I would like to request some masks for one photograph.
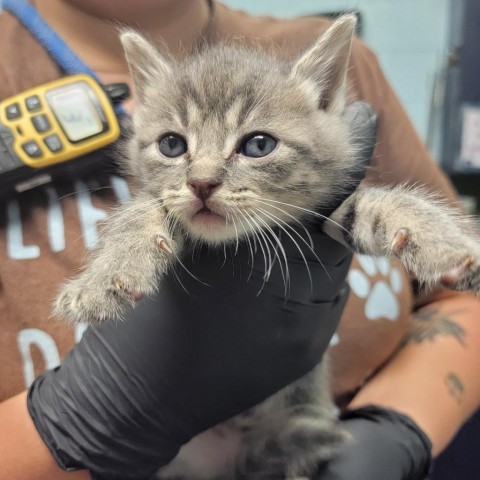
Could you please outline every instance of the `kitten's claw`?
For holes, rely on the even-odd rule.
[[[441,285],[452,288],[456,286],[460,280],[464,276],[466,272],[474,263],[474,258],[471,256],[467,256],[461,264],[453,268],[449,271],[441,275],[440,281]]]
[[[408,228],[400,228],[396,233],[392,243],[391,248],[392,251],[398,258],[404,250],[408,244],[410,239],[410,232]]]
[[[133,303],[131,299],[122,293],[118,294],[119,290],[112,288],[103,291],[99,288],[93,288],[70,281],[68,284],[64,285],[54,304],[54,316],[64,319],[71,323],[96,324],[112,318],[121,317],[124,307],[122,298]]]
[[[464,261],[463,269],[461,268],[461,272],[454,286],[455,290],[465,291],[470,290],[478,296],[480,296],[480,262],[477,260],[472,258],[472,262],[469,258]]]
[[[113,278],[113,282],[116,288],[125,294],[129,296],[136,302],[140,301],[144,297],[143,293],[137,289],[132,288],[128,285],[132,283],[125,277],[121,277],[117,276]]]
[[[158,235],[156,239],[157,244],[160,250],[169,255],[172,255],[173,253],[172,249],[170,247],[163,237],[159,235]]]
[[[72,323],[80,323],[91,324],[100,323],[109,319],[122,318],[127,309],[132,306],[146,295],[152,293],[148,289],[148,285],[140,283],[139,280],[126,273],[119,273],[113,276],[104,276],[87,271],[64,284],[54,304],[54,315],[60,318],[64,318]]]

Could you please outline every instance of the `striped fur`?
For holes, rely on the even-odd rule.
[[[122,38],[135,86],[136,105],[132,136],[126,148],[124,166],[139,184],[139,194],[108,219],[98,247],[81,273],[64,285],[55,303],[55,314],[73,321],[96,322],[122,316],[126,308],[144,295],[153,294],[161,285],[162,278],[181,253],[186,239],[212,244],[234,244],[244,237],[251,248],[262,249],[265,261],[265,282],[269,275],[268,261],[282,261],[280,240],[275,235],[273,227],[295,236],[292,225],[318,216],[314,210],[329,208],[348,189],[355,176],[355,152],[342,116],[345,99],[345,77],[356,18],[346,15],[335,22],[323,37],[294,62],[281,61],[260,50],[237,45],[208,46],[185,60],[175,60],[160,52],[134,31],[123,32]],[[311,373],[249,411],[194,438],[158,475],[160,479],[203,480],[298,480],[311,478],[319,466],[334,456],[346,435],[338,427],[329,393],[326,368],[323,362]],[[328,234],[359,252],[398,256],[419,279],[428,285],[447,280],[461,288],[479,289],[478,246],[468,234],[465,222],[415,190],[362,189],[346,200],[324,225]],[[262,158],[251,158],[242,154],[241,141],[254,132],[265,132],[278,140],[275,150]],[[173,159],[159,153],[159,138],[169,133],[181,134],[189,148],[185,153]],[[194,220],[201,205],[209,208],[226,221],[212,225]],[[191,186],[200,181],[209,187],[201,195]]]

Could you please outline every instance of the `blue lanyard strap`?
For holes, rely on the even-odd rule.
[[[84,73],[91,76],[101,83],[98,77],[69,47],[65,42],[44,20],[33,6],[26,0],[3,0],[2,8],[15,16],[24,26],[38,41],[66,74]],[[122,106],[119,103],[115,106],[117,114],[127,114]]]

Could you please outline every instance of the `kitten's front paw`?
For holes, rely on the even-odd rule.
[[[54,314],[58,317],[63,318],[70,322],[91,324],[122,317],[126,309],[142,298],[145,292],[139,284],[126,274],[118,274],[114,276],[103,278],[85,273],[67,282],[62,288],[54,303]]]
[[[448,238],[449,235],[440,235],[436,238],[427,238],[423,239],[421,235],[416,235],[410,229],[403,227],[396,232],[391,245],[391,250],[420,281],[430,286],[437,283],[446,287],[462,291],[470,291],[480,296],[480,250],[475,241],[467,237]]]
[[[74,323],[83,323],[92,324],[114,319],[122,318],[127,308],[132,306],[144,296],[154,294],[158,285],[174,255],[175,242],[167,242],[164,235],[155,235],[153,240],[145,234],[143,244],[135,238],[129,242],[125,241],[121,242],[105,241],[104,244],[109,246],[96,252],[93,258],[84,271],[64,284],[53,305],[54,315]]]

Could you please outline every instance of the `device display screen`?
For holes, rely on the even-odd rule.
[[[57,119],[70,141],[74,142],[82,140],[102,132],[104,126],[91,99],[83,85],[79,84],[74,84],[65,87],[49,91],[47,95],[49,103]]]

